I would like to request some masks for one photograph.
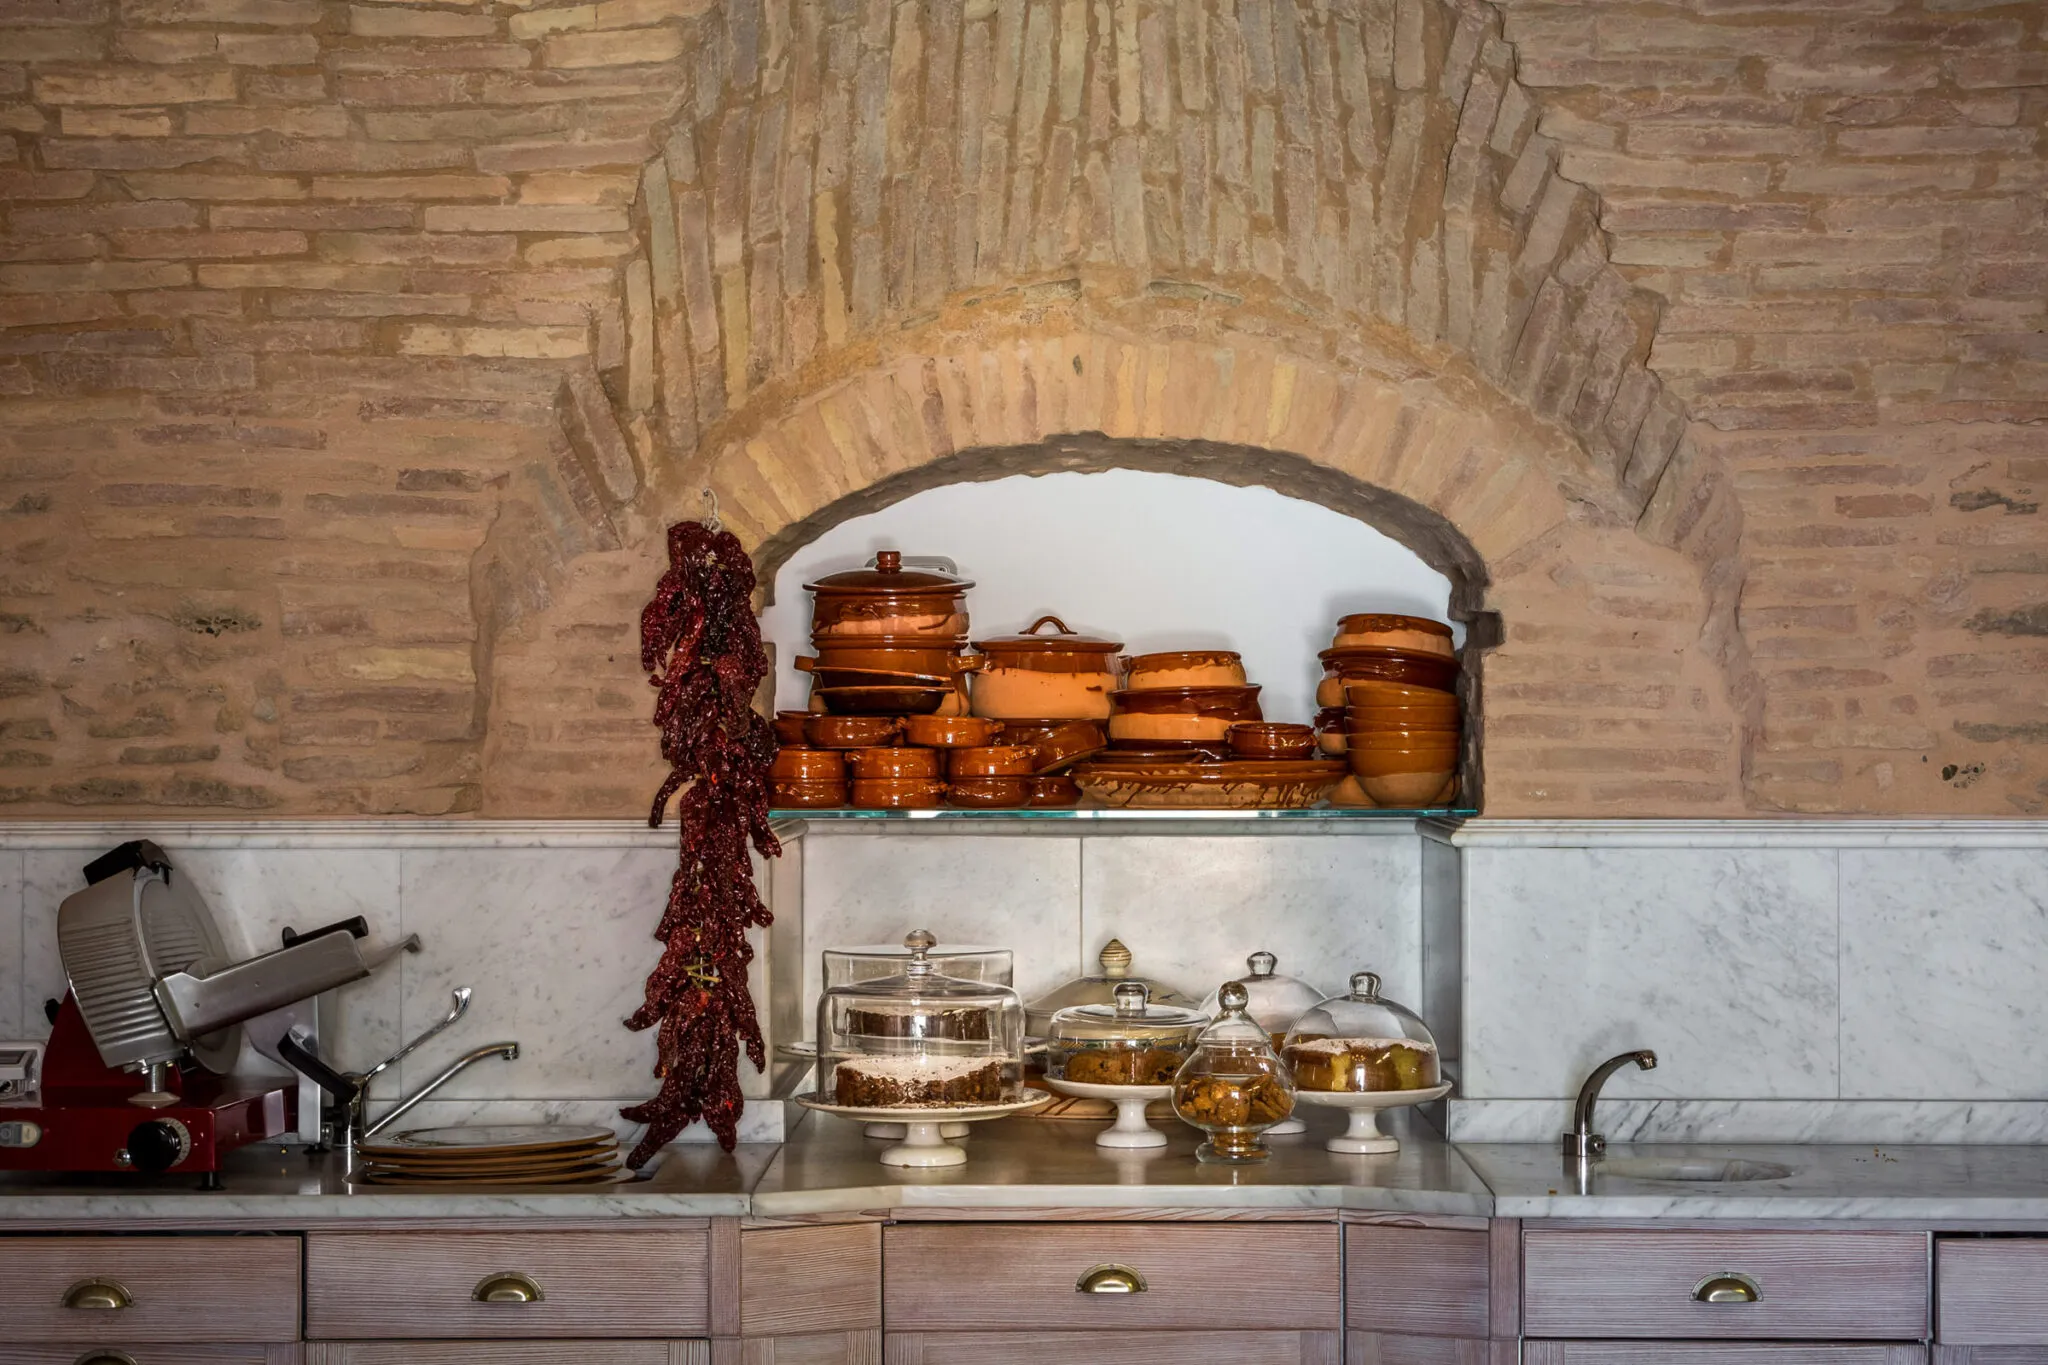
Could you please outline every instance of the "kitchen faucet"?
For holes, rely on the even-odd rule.
[[[469,1051],[373,1122],[368,1122],[366,1112],[369,1086],[374,1078],[458,1021],[467,1012],[472,990],[465,986],[453,990],[451,1010],[443,1019],[364,1073],[344,1073],[333,1069],[316,1054],[314,1041],[296,1028],[278,1043],[278,1055],[334,1097],[341,1114],[334,1141],[343,1151],[344,1171],[353,1171],[359,1143],[379,1133],[474,1064],[492,1057],[517,1060],[520,1046],[515,1040],[488,1044]]]
[[[1601,1156],[1606,1148],[1606,1137],[1593,1131],[1594,1112],[1603,1086],[1613,1072],[1632,1062],[1642,1071],[1657,1067],[1657,1056],[1652,1050],[1643,1049],[1616,1055],[1599,1064],[1590,1074],[1581,1088],[1575,1105],[1573,1129],[1562,1136],[1562,1154],[1583,1161]]]

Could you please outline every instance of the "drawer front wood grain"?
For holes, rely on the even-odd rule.
[[[741,1232],[741,1333],[747,1337],[881,1328],[882,1232],[878,1223],[748,1230]]]
[[[1277,1226],[1113,1224],[984,1224],[980,1225],[894,1225],[884,1231],[884,1317],[890,1331],[953,1332],[968,1323],[986,1331],[1041,1329],[1057,1332],[1136,1329],[1244,1331],[1263,1329],[1334,1331],[1341,1327],[1341,1230],[1334,1224]],[[1146,1279],[1146,1292],[1125,1294],[1078,1293],[1077,1281],[1093,1268],[1106,1265],[1130,1266]]]
[[[1345,1231],[1346,1327],[1363,1332],[1482,1338],[1489,1333],[1489,1236],[1486,1232],[1351,1224]]]
[[[294,1237],[132,1236],[124,1237],[0,1237],[0,1286],[4,1286],[6,1307],[0,1336],[11,1342],[43,1341],[88,1344],[114,1342],[262,1343],[298,1339],[300,1242]],[[131,1304],[118,1310],[64,1307],[65,1296],[75,1286],[90,1280],[107,1280],[124,1290]]]
[[[738,1365],[882,1365],[882,1334],[878,1329],[842,1333],[750,1338],[738,1343]],[[711,1365],[725,1365],[724,1359],[714,1359]],[[728,1343],[720,1342],[714,1345],[723,1348]]]
[[[1174,1365],[1341,1365],[1338,1332],[1138,1332],[1127,1331],[1045,1332],[935,1333],[890,1333],[884,1338],[883,1365],[1073,1365],[1077,1362],[1114,1361],[1170,1362]]]
[[[541,1342],[411,1341],[333,1342],[307,1343],[304,1365],[595,1365],[710,1365],[711,1353],[708,1341],[630,1341],[560,1340]]]
[[[1802,1344],[1753,1344],[1714,1342],[1664,1342],[1646,1343],[1571,1341],[1531,1341],[1524,1344],[1523,1365],[1927,1365],[1926,1349],[1918,1345]]]
[[[1518,1365],[1519,1343],[1511,1339],[1496,1340],[1349,1331],[1345,1334],[1345,1365]]]
[[[407,1338],[671,1338],[704,1336],[708,1331],[708,1228],[590,1232],[442,1233],[321,1233],[308,1235],[306,1336],[312,1339],[390,1339],[397,1330]],[[473,1296],[484,1279],[509,1273],[527,1276],[543,1294],[537,1302],[478,1302]]]
[[[1928,1335],[1927,1239],[1920,1233],[1864,1232],[1666,1232],[1536,1230],[1525,1233],[1524,1330],[1532,1338],[1585,1338],[1921,1340]],[[1758,1302],[1701,1304],[1692,1295],[1704,1279],[1734,1273],[1753,1279],[1760,1291]]]
[[[1937,1344],[1932,1347],[1931,1357],[1934,1365],[2048,1365],[2048,1346],[2014,1346]]]
[[[258,1343],[206,1344],[124,1341],[109,1341],[83,1346],[76,1344],[0,1344],[0,1365],[78,1365],[95,1350],[117,1351],[141,1365],[301,1365],[301,1346],[296,1342],[265,1344]]]
[[[1936,1244],[1938,1314],[1937,1339],[1944,1343],[1963,1345],[2048,1345],[2048,1239],[1941,1239]]]

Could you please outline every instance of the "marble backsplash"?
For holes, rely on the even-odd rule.
[[[1445,1120],[1460,1141],[1550,1141],[1565,1124],[1578,1081],[1597,1059],[1632,1046],[1657,1049],[1658,1070],[1616,1074],[1601,1113],[1610,1138],[1756,1140],[2048,1142],[2048,990],[2048,826],[2022,822],[1469,822],[1460,829],[1346,821],[944,825],[886,831],[816,820],[763,878],[778,924],[758,941],[755,988],[771,1043],[810,1037],[820,949],[930,928],[945,941],[1010,945],[1027,998],[1088,969],[1111,936],[1131,947],[1139,971],[1200,996],[1263,947],[1322,990],[1369,966],[1433,1025],[1460,1086]],[[0,1037],[42,1037],[42,1000],[62,991],[53,916],[89,858],[128,837],[154,837],[203,891],[239,951],[276,945],[279,931],[363,914],[378,942],[417,932],[423,950],[338,993],[324,1020],[327,1051],[346,1066],[366,1066],[442,1016],[455,985],[475,990],[469,1016],[398,1069],[393,1097],[473,1045],[516,1038],[522,1058],[479,1065],[415,1112],[421,1122],[547,1118],[605,1122],[654,1090],[652,1036],[622,1029],[659,950],[652,937],[673,863],[672,833],[621,823],[445,822],[0,825]],[[787,1117],[769,1091],[796,1081],[787,1061],[779,1078],[744,1072],[751,1101],[742,1136],[773,1141]]]

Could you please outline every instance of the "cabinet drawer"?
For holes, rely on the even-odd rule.
[[[881,1329],[881,1225],[865,1224],[746,1230],[740,1235],[741,1275],[740,1332],[747,1337]]]
[[[322,1233],[307,1236],[307,1337],[315,1339],[424,1338],[690,1337],[708,1335],[708,1227],[608,1232],[434,1233]],[[486,1281],[509,1275],[524,1276],[540,1293],[535,1301],[479,1301]]]
[[[1524,1344],[1523,1365],[1926,1365],[1927,1351],[1920,1345],[1788,1344],[1733,1344],[1717,1342],[1665,1342],[1643,1343],[1571,1341],[1531,1341]]]
[[[1350,1225],[1346,1230],[1346,1327],[1355,1331],[1449,1337],[1486,1338],[1490,1329],[1490,1247],[1488,1233],[1481,1231],[1365,1225]]]
[[[0,1237],[0,1284],[5,1286],[6,1310],[0,1336],[10,1342],[197,1342],[222,1343],[294,1341],[299,1333],[299,1241],[290,1237],[131,1236],[127,1237]],[[66,1307],[66,1299],[88,1297],[73,1290],[90,1281],[113,1286],[109,1297],[127,1299],[126,1307]]]
[[[2048,1239],[1940,1240],[1937,1244],[1937,1337],[1942,1343],[1986,1345],[2048,1345]]]
[[[94,1352],[118,1353],[105,1357],[112,1362],[122,1362],[123,1356],[139,1365],[301,1365],[301,1347],[297,1342],[277,1343],[198,1344],[107,1340],[83,1346],[77,1343],[0,1344],[0,1365],[91,1365]]]
[[[1524,1331],[1533,1338],[1820,1338],[1914,1340],[1927,1336],[1927,1239],[1918,1233],[1674,1232],[1607,1232],[1531,1231],[1525,1234]],[[1703,1281],[1726,1274],[1747,1277],[1759,1290],[1756,1302],[1702,1303],[1692,1297]]]
[[[710,1365],[710,1343],[704,1340],[674,1341],[611,1341],[589,1340],[515,1341],[422,1341],[315,1342],[306,1344],[303,1365],[567,1365]]]
[[[884,1318],[890,1330],[951,1333],[971,1322],[976,1328],[1063,1331],[1161,1329],[1244,1331],[1263,1328],[1337,1330],[1341,1322],[1340,1228],[1330,1225],[978,1224],[940,1226],[894,1225],[884,1232]],[[1081,1293],[1077,1284],[1093,1270],[1103,1266],[1127,1266],[1144,1279],[1143,1293]]]
[[[884,1338],[883,1365],[1069,1365],[1082,1361],[1170,1361],[1175,1365],[1340,1365],[1339,1336],[1336,1332],[1269,1331],[1147,1332],[1138,1331],[935,1333],[890,1334]]]

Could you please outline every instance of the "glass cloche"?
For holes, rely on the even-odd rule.
[[[1253,953],[1246,960],[1248,973],[1237,980],[1247,994],[1247,1014],[1266,1028],[1275,1047],[1279,1047],[1297,1019],[1325,999],[1326,993],[1298,978],[1276,974],[1277,958],[1273,953],[1261,950]],[[1219,993],[1210,996],[1201,1007],[1204,1013],[1218,1014]]]
[[[1293,1110],[1295,1087],[1287,1065],[1274,1048],[1267,1030],[1246,1013],[1247,991],[1243,983],[1227,982],[1219,989],[1220,1016],[1198,1037],[1193,1051],[1174,1077],[1172,1100],[1176,1115],[1208,1136],[1196,1151],[1199,1161],[1241,1163],[1265,1160],[1270,1154],[1259,1135],[1288,1118]]]
[[[1114,1005],[1116,987],[1131,980],[1146,985],[1151,1004],[1191,1008],[1195,1002],[1172,987],[1132,974],[1133,954],[1119,939],[1111,938],[1098,956],[1100,971],[1075,978],[1032,1002],[1027,1006],[1026,1033],[1032,1039],[1049,1039],[1052,1016],[1062,1009],[1078,1005]]]
[[[1349,992],[1321,1002],[1298,1019],[1284,1042],[1283,1055],[1300,1089],[1324,1092],[1373,1092],[1432,1089],[1441,1083],[1438,1049],[1431,1032],[1414,1012],[1380,995],[1381,978],[1368,970],[1352,975]]]
[[[875,944],[825,948],[822,953],[822,990],[899,973],[916,950],[900,944]],[[946,976],[1007,986],[1013,984],[1014,956],[1011,949],[971,945],[935,944],[925,955],[936,973]]]
[[[817,1094],[828,1103],[866,1109],[924,1109],[973,1106],[1003,1101],[1019,1088],[1023,1013],[1020,997],[1008,986],[944,975],[927,956],[937,940],[927,930],[917,930],[904,939],[910,953],[898,972],[835,986],[822,993],[818,1009]]]
[[[1149,1086],[1170,1084],[1209,1019],[1194,1010],[1150,1002],[1148,988],[1140,981],[1123,981],[1116,986],[1114,1003],[1071,1006],[1058,1011],[1051,1019],[1046,1068],[1050,1077],[1085,1084]]]

